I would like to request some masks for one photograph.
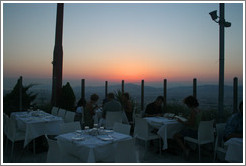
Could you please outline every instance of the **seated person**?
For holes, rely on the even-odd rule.
[[[201,118],[201,113],[199,109],[198,108],[199,104],[196,98],[192,96],[189,96],[184,99],[184,104],[186,104],[189,108],[190,109],[190,113],[189,117],[187,121],[182,121],[182,120],[178,118],[177,121],[183,124],[184,124],[185,128],[179,132],[175,134],[174,135],[174,139],[181,148],[183,151],[185,155],[185,157],[188,157],[189,153],[189,150],[185,145],[183,141],[183,138],[187,136],[189,137],[196,138],[197,138],[198,134],[198,128]]]
[[[102,117],[105,119],[106,117],[106,113],[109,112],[115,112],[122,111],[122,107],[121,104],[117,101],[116,101],[113,93],[109,93],[107,97],[108,101],[104,104],[103,109]]]
[[[145,112],[145,116],[149,117],[154,116],[162,116],[163,114],[162,108],[161,106],[164,100],[165,99],[161,96],[158,96],[155,101],[147,105]]]
[[[84,126],[90,126],[88,127],[92,128],[94,124],[94,121],[93,116],[95,115],[95,111],[98,107],[97,104],[96,104],[99,98],[100,97],[96,94],[92,94],[90,98],[90,101],[86,103],[85,110],[84,109],[85,122]]]
[[[81,98],[78,102],[75,115],[74,120],[75,121],[79,121],[81,124],[82,126],[83,120],[84,108],[86,104],[86,103],[85,99],[83,99]]]
[[[236,113],[232,115],[228,121],[227,122],[226,127],[225,125],[224,137],[224,141],[226,141],[230,139],[231,138],[242,138],[243,136],[243,102],[240,102],[239,107],[239,112]]]
[[[133,112],[133,106],[130,99],[129,93],[126,92],[122,94],[122,106],[124,110],[126,115],[129,122],[132,122],[133,120],[133,116],[132,118]]]

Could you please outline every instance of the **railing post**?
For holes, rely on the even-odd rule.
[[[23,87],[22,82],[22,76],[20,76],[19,81],[19,108],[21,112],[22,110],[22,87],[23,89],[22,85]]]
[[[105,81],[105,100],[107,98],[108,90],[108,81]]]
[[[124,80],[122,80],[122,95],[124,92]]]
[[[144,108],[144,80],[142,80],[141,83],[141,109],[143,112]]]
[[[85,100],[85,79],[82,79],[81,82],[81,99]]]
[[[164,100],[163,104],[164,106],[164,110],[166,113],[167,109],[166,111],[167,107],[166,103],[167,99],[167,79],[164,79],[164,85],[163,83],[164,88],[163,86],[164,90],[164,95],[163,93]]]
[[[193,80],[193,97],[197,98],[197,79],[195,77]]]
[[[238,78],[236,77],[234,78],[233,87],[233,113],[236,113],[238,109],[237,110],[238,96]]]

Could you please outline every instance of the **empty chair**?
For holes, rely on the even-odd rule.
[[[134,142],[133,138],[132,140],[131,138],[130,140],[122,141],[118,143],[116,147],[115,158],[115,163],[137,163],[138,161],[135,147]]]
[[[73,122],[65,123],[61,124],[61,134],[72,132],[76,131],[77,130],[81,130],[81,126],[79,121],[75,121],[77,122]]]
[[[114,122],[114,125],[113,130],[120,133],[128,135],[130,135],[130,130],[131,126],[129,125],[116,122],[115,124]]]
[[[219,156],[221,155],[219,154],[224,155],[223,160],[225,159],[224,156],[225,158],[226,149],[224,148],[224,144],[223,137],[224,131],[226,124],[227,123],[219,123],[221,124],[216,124],[216,138],[215,142],[214,155],[214,162],[216,159],[217,155]]]
[[[198,137],[197,139],[190,137],[184,137],[184,141],[192,142],[193,143],[198,144],[199,154],[199,162],[200,160],[200,145],[211,143],[214,143],[214,130],[213,126],[214,120],[210,120],[212,121],[200,121],[200,123],[198,129]]]
[[[106,115],[106,128],[109,129],[113,129],[114,123],[117,122],[122,123],[122,112],[120,111],[118,112],[107,112]]]
[[[8,126],[6,135],[7,135],[8,140],[7,139],[6,148],[7,146],[7,145],[9,139],[12,143],[11,156],[11,158],[13,157],[14,143],[17,141],[25,140],[25,132],[18,129],[17,130],[16,121],[14,119],[7,117],[6,118],[6,125]]]
[[[45,135],[46,138],[49,146],[49,149],[48,149],[46,162],[49,163],[57,163],[61,162],[61,156],[59,147],[56,140],[54,140],[47,137],[49,136]]]
[[[57,116],[62,117],[64,119],[65,118],[66,110],[62,109],[59,109],[58,114]]]
[[[74,121],[75,113],[76,112],[66,111],[65,117],[64,120],[65,123],[72,122]]]
[[[144,140],[145,142],[145,148],[147,148],[147,141],[158,139],[159,139],[159,149],[161,153],[161,138],[156,134],[152,134],[154,133],[149,132],[149,126],[146,120],[145,119],[136,117],[135,120],[134,137],[138,139]]]
[[[56,107],[53,107],[51,111],[51,114],[55,116],[59,115],[58,114],[58,109],[60,108]]]

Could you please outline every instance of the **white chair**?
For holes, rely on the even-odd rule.
[[[210,120],[212,121],[200,121],[200,123],[198,129],[198,137],[197,139],[190,137],[184,137],[184,141],[191,142],[197,144],[198,144],[199,154],[199,162],[200,160],[200,145],[211,143],[214,143],[214,130],[213,126],[214,120]]]
[[[55,116],[59,115],[58,114],[58,112],[59,108],[57,107],[53,107],[51,111],[51,114]]]
[[[115,158],[115,163],[137,163],[138,161],[137,156],[137,152],[135,148],[134,141],[133,139],[129,139],[131,140],[122,141],[118,143],[116,147]]]
[[[58,115],[56,116],[61,117],[64,119],[65,118],[66,110],[62,109],[59,109],[58,114]]]
[[[120,133],[128,135],[130,135],[130,130],[131,126],[129,125],[116,122],[115,124],[114,122],[114,125],[113,130]]]
[[[49,136],[45,135],[46,138],[49,146],[49,149],[48,149],[46,162],[49,163],[57,163],[61,162],[61,156],[59,147],[56,140],[54,140],[47,137]]]
[[[20,141],[25,140],[25,132],[18,129],[17,128],[16,122],[15,119],[14,119],[7,117],[6,118],[6,125],[8,126],[6,136],[7,134],[7,138],[12,142],[11,157],[11,160],[13,156],[14,144],[16,141]],[[8,141],[7,139],[6,148],[7,148]]]
[[[79,121],[75,121],[77,122],[73,122],[65,123],[61,124],[61,134],[72,132],[76,131],[77,130],[81,130],[81,126]]]
[[[65,117],[64,120],[65,123],[72,122],[74,121],[75,113],[76,112],[66,111]]]
[[[145,141],[145,149],[147,149],[147,141],[158,139],[159,141],[159,145],[160,151],[161,153],[161,138],[156,134],[152,134],[154,133],[149,132],[149,126],[146,120],[145,119],[136,117],[135,120],[134,137],[135,138],[140,139]]]
[[[117,122],[122,123],[122,112],[120,111],[116,112],[107,112],[106,115],[106,129],[113,129],[114,123]]]
[[[224,148],[224,144],[223,137],[224,131],[226,124],[227,123],[219,123],[221,124],[216,124],[216,137],[214,151],[214,162],[216,159],[217,155],[219,156],[220,154],[223,155],[227,154],[226,153],[226,149]],[[225,156],[223,157],[223,161],[225,158],[224,158]]]

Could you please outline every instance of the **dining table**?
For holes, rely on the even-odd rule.
[[[224,147],[225,146],[227,150],[226,151],[225,160],[232,163],[242,163],[243,161],[243,139],[241,138],[230,138],[229,140],[224,143]]]
[[[167,139],[172,139],[174,134],[180,131],[184,128],[183,124],[182,124],[175,119],[179,118],[183,120],[184,121],[186,121],[187,120],[183,117],[175,116],[177,117],[166,117],[159,116],[155,117],[146,117],[144,118],[152,128],[152,129],[154,128],[158,129],[157,134],[161,137],[163,142],[163,146],[162,149],[165,150],[168,148],[168,144]]]
[[[17,129],[20,130],[24,131],[25,133],[24,147],[25,147],[33,140],[38,137],[46,134],[49,135],[56,135],[60,134],[61,129],[60,128],[61,124],[64,123],[62,118],[53,115],[40,110],[33,111],[31,110],[32,111],[16,112],[12,112],[10,118],[14,119],[16,121]]]
[[[104,129],[103,130],[95,129],[91,129],[87,130],[77,130],[77,131],[64,134],[60,135],[56,137],[59,148],[63,155],[72,155],[79,159],[82,162],[90,163],[103,162],[115,162],[115,157],[116,151],[118,144],[133,139],[130,135],[127,135],[116,132],[112,130],[108,130]],[[135,153],[132,151],[128,151],[124,153]],[[124,155],[123,153],[120,155]]]

